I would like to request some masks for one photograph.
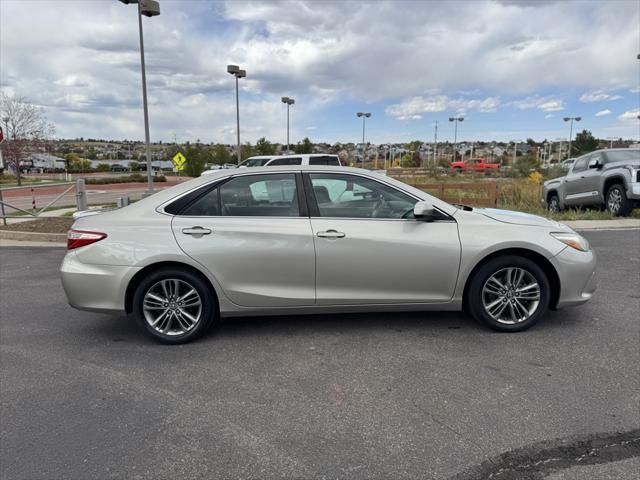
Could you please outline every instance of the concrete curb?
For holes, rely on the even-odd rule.
[[[560,221],[575,230],[606,230],[629,229],[640,229],[640,219],[616,219],[614,220],[586,220],[564,221]]]
[[[59,233],[48,233],[26,232],[16,231],[0,230],[0,239],[7,240],[22,241],[39,242],[66,243],[67,239],[67,234]]]

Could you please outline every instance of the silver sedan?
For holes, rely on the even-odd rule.
[[[548,310],[587,302],[595,292],[595,255],[585,239],[565,225],[536,216],[516,212],[451,205],[392,178],[360,169],[298,166],[219,171],[164,190],[125,208],[77,219],[69,233],[68,251],[61,266],[62,283],[70,304],[81,310],[130,313],[147,334],[164,343],[182,343],[196,338],[221,317],[315,313],[391,311],[464,310],[483,323],[499,331],[521,331],[535,324]]]

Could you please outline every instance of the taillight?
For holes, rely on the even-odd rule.
[[[69,230],[67,238],[67,249],[70,250],[85,246],[94,243],[103,239],[107,237],[107,234],[99,232],[86,231],[76,230]]]

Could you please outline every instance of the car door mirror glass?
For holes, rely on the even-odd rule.
[[[589,161],[588,167],[591,169],[597,169],[601,167],[602,166],[600,162],[599,158],[594,158]]]

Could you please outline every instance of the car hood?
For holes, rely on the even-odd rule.
[[[558,177],[553,179],[548,180],[544,182],[544,186],[552,185],[553,184],[559,183],[565,178],[563,175],[562,177]]]
[[[539,216],[521,212],[507,210],[488,208],[474,208],[473,211],[486,217],[500,222],[518,225],[529,226],[535,226],[551,228],[561,230],[570,230],[569,227],[556,221]]]

